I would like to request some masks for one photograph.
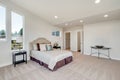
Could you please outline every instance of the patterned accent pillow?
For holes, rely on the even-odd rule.
[[[38,50],[37,45],[35,44],[33,44],[33,50]]]

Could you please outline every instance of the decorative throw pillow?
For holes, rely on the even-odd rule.
[[[37,47],[37,45],[35,44],[33,44],[33,50],[38,50]]]
[[[52,45],[48,44],[50,45],[46,45],[46,50],[49,51],[53,50]]]
[[[38,42],[37,45],[37,50],[40,51],[40,46]]]
[[[46,44],[40,44],[40,51],[46,51]]]

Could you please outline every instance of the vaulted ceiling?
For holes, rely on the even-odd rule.
[[[96,1],[94,0],[10,0],[14,3],[28,10],[34,14],[37,14],[35,15],[39,16],[44,19],[48,22],[52,24],[52,25],[61,26],[75,26],[84,24],[79,21],[82,20],[86,23],[86,24],[91,23],[103,21],[116,19],[120,19],[120,0],[101,0],[101,2],[97,4],[93,3]],[[107,14],[110,16],[107,18],[102,17],[106,14]],[[54,16],[56,16],[58,17],[56,20]],[[68,25],[65,25],[66,24]]]

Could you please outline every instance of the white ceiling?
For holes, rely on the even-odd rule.
[[[87,17],[85,17],[81,20],[85,21],[82,23],[81,24],[80,19],[74,20],[67,22],[59,24],[58,24],[55,26],[62,27],[68,27],[77,26],[81,26],[85,24],[89,24],[101,22],[113,20],[118,20],[119,19],[120,21],[120,9],[116,9],[118,10],[111,11],[104,13],[91,16]],[[104,16],[105,14],[108,14],[110,16],[106,18],[104,18]],[[64,25],[67,23],[69,25]]]
[[[69,25],[67,26],[75,26],[80,25],[82,24],[78,21],[82,19],[85,21],[83,22],[87,24],[89,23],[93,23],[103,21],[115,19],[120,19],[120,0],[100,0],[102,1],[98,4],[95,4],[94,1],[96,0],[10,0],[14,3],[22,7],[39,16],[47,21],[53,25],[62,26],[66,26],[63,24],[68,23]],[[108,14],[109,16],[108,18],[104,18],[103,16],[104,14]],[[58,16],[58,19],[55,19],[54,16]]]

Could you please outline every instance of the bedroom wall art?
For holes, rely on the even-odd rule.
[[[52,36],[56,36],[59,37],[60,35],[60,31],[53,31],[52,34]]]

